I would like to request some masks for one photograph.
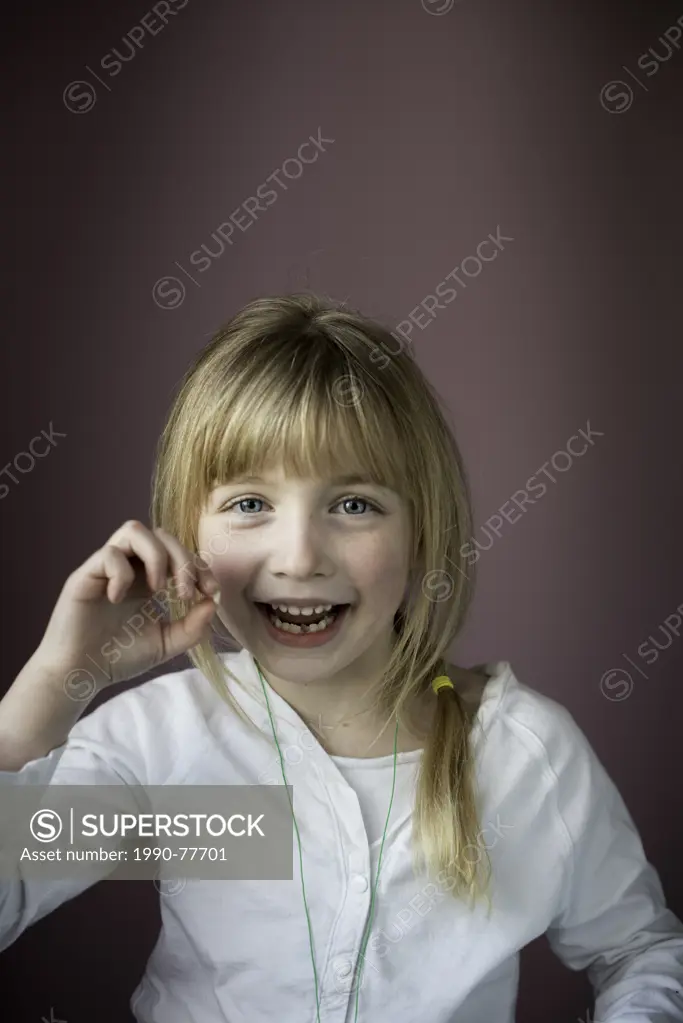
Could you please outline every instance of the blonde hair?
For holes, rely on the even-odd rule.
[[[241,309],[206,345],[182,379],[158,446],[151,501],[151,523],[172,532],[187,549],[197,553],[197,522],[213,487],[238,475],[256,475],[271,459],[299,477],[343,474],[360,470],[404,497],[411,516],[411,572],[409,596],[395,615],[395,645],[376,693],[376,710],[402,720],[439,674],[449,674],[445,655],[462,626],[472,597],[473,579],[461,550],[471,536],[472,519],[468,485],[459,449],[441,411],[437,397],[410,354],[393,346],[391,332],[380,324],[329,299],[306,293],[259,298]],[[417,786],[413,823],[413,869],[424,863],[430,873],[447,876],[453,896],[487,897],[491,866],[479,829],[471,741],[476,715],[456,689],[444,688],[430,698],[439,701],[433,729],[426,735]],[[187,651],[191,661],[210,681],[220,696],[244,720],[248,720],[226,686],[227,668],[210,637]],[[173,619],[184,616],[192,604],[179,599],[170,606]]]

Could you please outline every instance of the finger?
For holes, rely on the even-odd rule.
[[[161,527],[156,527],[154,532],[166,546],[173,560],[174,568],[174,578],[181,577],[190,585],[186,596],[191,600],[194,596],[194,586],[198,589],[202,595],[213,596],[220,588],[218,581],[204,558],[198,553],[192,553],[185,548],[175,536]]]
[[[107,544],[120,548],[128,557],[135,555],[143,562],[149,587],[153,591],[163,587],[169,573],[168,569],[169,553],[163,542],[148,529],[145,525],[137,520],[127,520],[110,538]]]
[[[135,579],[135,570],[122,550],[114,546],[104,545],[102,563],[104,572],[109,576],[109,580],[106,591],[108,599],[113,603],[119,603],[125,596]]]
[[[207,626],[211,621],[216,610],[216,605],[212,599],[207,598],[192,607],[184,618],[171,622],[162,623],[162,633],[165,659],[169,659],[184,653],[191,647],[207,638]]]
[[[135,570],[123,551],[116,547],[107,544],[98,550],[78,569],[69,578],[70,587],[78,590],[76,599],[91,600],[106,594],[110,601],[117,602],[125,595],[135,578]]]

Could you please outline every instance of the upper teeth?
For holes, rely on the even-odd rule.
[[[331,609],[334,605],[319,605],[315,607],[303,607],[279,605],[272,604],[270,605],[274,610],[278,610],[295,615],[301,614],[306,615],[318,614]]]

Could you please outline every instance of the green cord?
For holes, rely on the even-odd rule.
[[[276,733],[273,719],[262,673],[258,664],[254,658],[255,663],[261,682],[270,720],[274,738],[279,754],[283,779],[287,793],[298,843],[303,898],[309,933],[310,950],[314,976],[317,1013],[317,1021],[320,1023],[320,1004],[318,988],[318,979],[315,961],[312,930],[305,890],[303,870],[303,859],[300,835],[293,808],[293,803],[288,790],[282,754]],[[359,954],[361,960],[356,991],[356,1006],[354,1022],[358,1019],[358,1004],[360,987],[364,964],[364,954],[370,934],[374,911],[375,898],[379,881],[383,850],[394,797],[397,761],[397,744],[399,723],[397,719],[394,743],[394,764],[392,790],[388,813],[379,853],[377,873],[374,889],[371,896],[370,913],[370,920],[366,926],[362,946]]]

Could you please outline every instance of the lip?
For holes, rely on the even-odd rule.
[[[287,597],[283,598],[264,600],[254,600],[254,603],[261,604],[290,606],[305,607],[326,605],[339,606],[350,602],[335,601],[325,598],[317,597],[295,598]]]
[[[339,633],[346,620],[352,605],[347,604],[336,616],[334,623],[328,628],[322,632],[305,633],[298,634],[281,631],[271,624],[267,613],[263,607],[259,606],[259,602],[255,602],[256,611],[269,638],[281,645],[299,649],[304,649],[326,645],[334,640]],[[310,606],[306,604],[297,606]]]

